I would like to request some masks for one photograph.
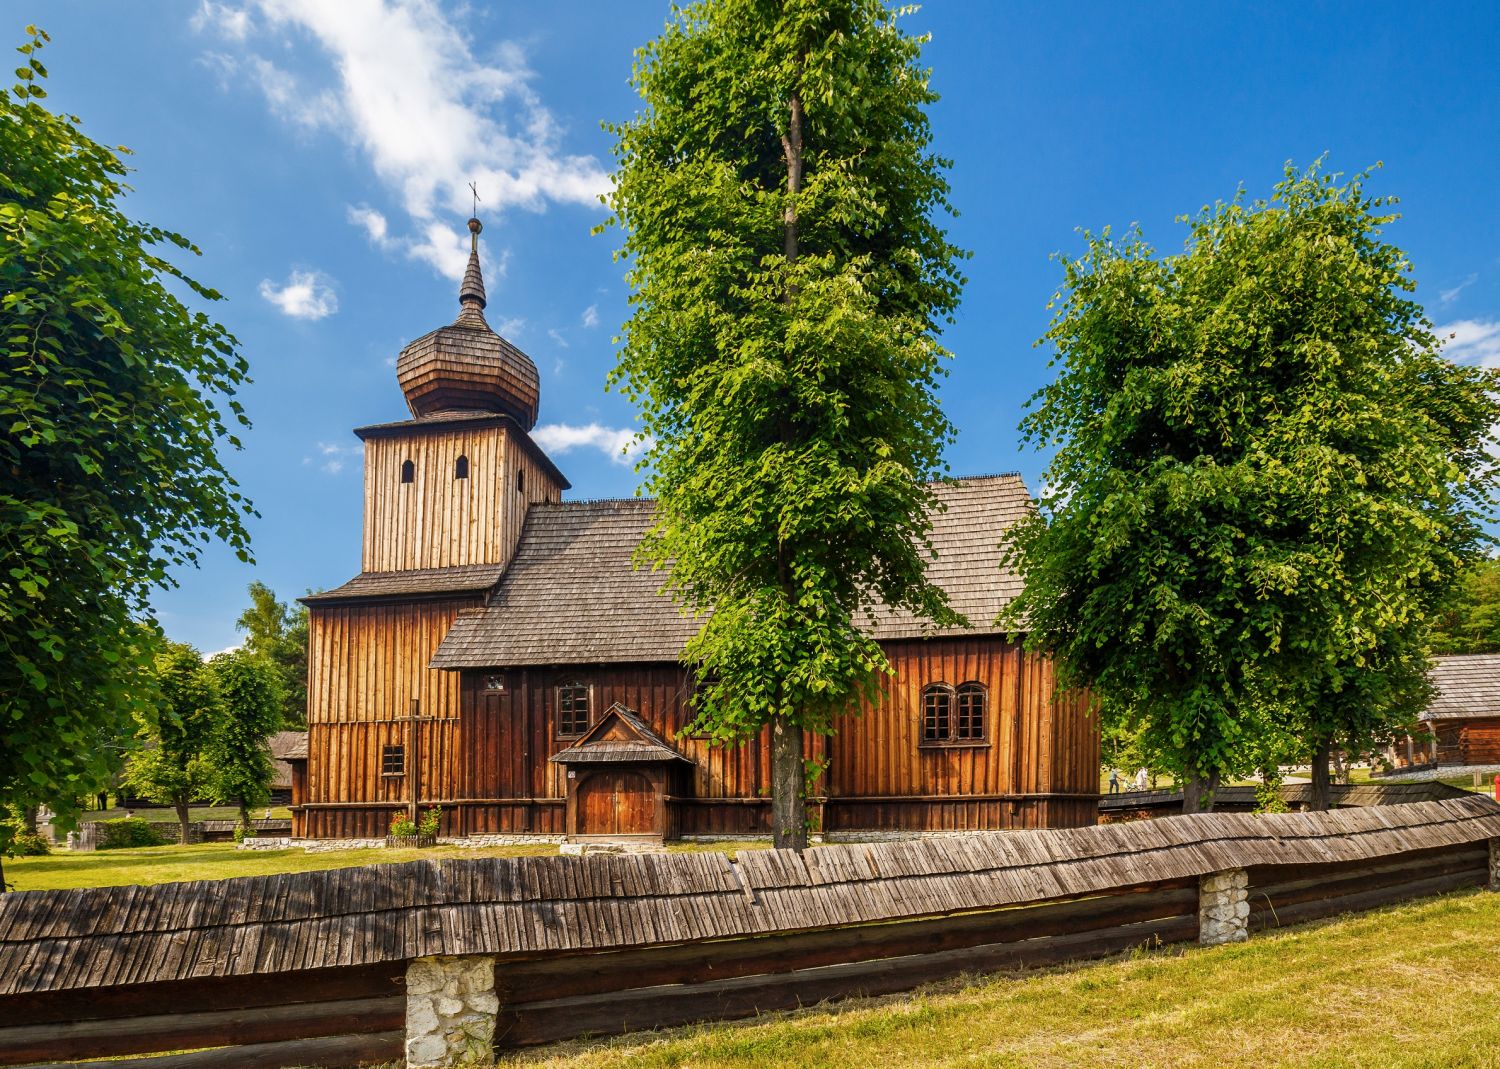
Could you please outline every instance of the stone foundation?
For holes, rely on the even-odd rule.
[[[1489,854],[1489,875],[1488,890],[1493,891],[1500,891],[1500,838],[1492,838],[1488,840]]]
[[[405,1056],[407,1069],[433,1069],[470,1064],[490,1064],[493,1058],[492,1046],[499,1003],[494,984],[494,958],[483,956],[429,957],[411,960],[406,973],[407,1000]]]
[[[1200,929],[1199,944],[1209,946],[1248,940],[1248,919],[1250,911],[1248,897],[1248,873],[1243,869],[1233,869],[1201,876],[1199,910]]]

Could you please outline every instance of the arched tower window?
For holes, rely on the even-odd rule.
[[[517,476],[516,485],[518,492],[525,493],[525,474],[524,469],[517,468]]]
[[[402,462],[400,480],[402,484],[409,484],[414,482],[414,478],[415,466],[412,460],[408,459]]]
[[[466,455],[461,455],[455,460],[454,471],[454,479],[467,479],[469,475],[469,462]]]
[[[929,684],[922,692],[922,738],[924,742],[946,742],[951,738],[952,721],[953,689],[945,683]]]
[[[965,682],[956,689],[956,714],[953,737],[956,741],[980,741],[986,738],[987,688],[979,682]]]

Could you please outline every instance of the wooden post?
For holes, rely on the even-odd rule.
[[[420,738],[419,727],[420,699],[415,697],[410,700],[409,729],[409,750],[408,761],[410,766],[408,771],[409,785],[409,819],[414,825],[418,820],[420,763]]]

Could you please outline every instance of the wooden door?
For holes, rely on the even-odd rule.
[[[661,834],[657,824],[657,803],[656,792],[650,781],[641,773],[624,771],[602,771],[591,774],[577,788],[578,835],[644,835]]]

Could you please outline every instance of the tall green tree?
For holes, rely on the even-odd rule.
[[[180,823],[180,843],[187,844],[191,802],[212,793],[214,780],[208,756],[212,740],[224,716],[216,673],[204,662],[199,652],[189,645],[166,641],[154,659],[155,705],[137,724],[137,748],[128,760],[122,784],[133,793],[173,807]]]
[[[250,509],[218,457],[221,444],[238,445],[228,428],[245,420],[232,396],[247,376],[233,336],[176,296],[183,289],[208,302],[220,296],[187,278],[166,256],[196,250],[184,237],[129,219],[121,210],[126,170],[120,156],[84,135],[77,119],[43,107],[45,69],[37,56],[46,34],[31,28],[16,87],[0,91],[0,429],[0,704],[0,808],[48,803],[66,823],[77,799],[103,787],[118,762],[117,744],[149,698],[150,641],[135,621],[147,617],[150,589],[170,582],[169,569],[194,562],[205,543],[219,538],[246,559],[249,541],[241,522]]]
[[[1431,647],[1434,654],[1500,653],[1500,561],[1492,557],[1486,557],[1472,563],[1462,574],[1460,581],[1450,600],[1442,607],[1432,633]]]
[[[1345,181],[1316,166],[1302,173],[1290,167],[1269,200],[1221,202],[1192,219],[1185,252],[1160,258],[1138,233],[1088,235],[1085,255],[1063,263],[1065,278],[1047,340],[1057,347],[1058,377],[1038,394],[1022,431],[1034,445],[1056,448],[1042,514],[1019,529],[1015,552],[1027,582],[1012,619],[1028,623],[1032,644],[1056,656],[1069,682],[1091,687],[1106,718],[1139,727],[1189,784],[1191,804],[1210,803],[1214,785],[1293,745],[1325,767],[1330,744],[1355,744],[1406,720],[1425,692],[1420,646],[1453,578],[1480,550],[1492,468],[1485,450],[1497,414],[1495,372],[1448,363],[1417,301],[1406,255],[1383,238],[1394,200],[1368,194],[1365,173]]]
[[[708,617],[684,655],[698,680],[696,729],[725,744],[771,731],[774,835],[777,845],[801,848],[807,839],[804,733],[831,731],[834,716],[877,696],[886,657],[860,626],[877,603],[903,607],[943,625],[959,620],[924,573],[930,554],[930,480],[942,474],[941,450],[952,433],[934,395],[946,353],[936,337],[960,298],[959,252],[937,221],[950,212],[943,160],[933,154],[926,109],[936,98],[920,60],[921,39],[906,35],[880,0],[713,0],[677,10],[662,35],[639,52],[634,81],[646,107],[634,120],[616,127],[618,169],[608,201],[623,232],[634,308],[611,381],[639,404],[649,441],[647,490],[658,498],[658,521],[638,560],[668,569],[666,586],[688,611]]]
[[[243,649],[216,656],[208,663],[219,701],[219,716],[210,731],[205,749],[210,791],[216,801],[237,803],[241,827],[250,830],[250,807],[264,804],[269,798],[274,769],[268,743],[269,736],[283,725],[283,698],[280,667],[264,655]]]
[[[308,635],[308,613],[305,606],[294,602],[290,604],[280,601],[268,585],[254,580],[247,589],[252,603],[240,616],[235,626],[246,635],[245,648],[267,659],[275,667],[279,680],[283,727],[302,728],[306,726]]]

